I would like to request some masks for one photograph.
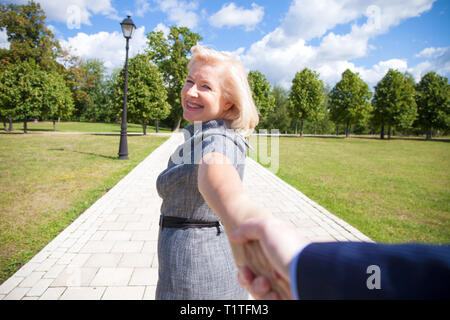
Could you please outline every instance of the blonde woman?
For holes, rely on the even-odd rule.
[[[242,191],[242,181],[248,142],[245,137],[251,133],[258,122],[258,115],[250,90],[245,70],[240,62],[231,56],[197,45],[192,48],[192,56],[188,65],[189,73],[181,93],[184,118],[193,124],[185,128],[185,142],[179,146],[170,159],[166,170],[161,173],[157,180],[157,190],[163,201],[161,208],[160,230],[158,242],[159,276],[155,299],[247,299],[248,294],[239,284],[236,276],[237,270],[224,228],[229,232],[234,230],[240,222],[260,208],[246,199]]]

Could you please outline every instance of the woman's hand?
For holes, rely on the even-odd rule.
[[[231,233],[229,238],[232,243],[237,243],[244,244],[250,241],[258,241],[262,248],[265,255],[274,269],[276,273],[275,277],[282,277],[290,284],[290,266],[293,259],[300,249],[307,245],[309,242],[301,236],[294,228],[283,221],[275,218],[255,218],[244,221],[235,232]],[[257,276],[246,266],[239,268],[238,280],[240,284],[250,292],[255,299],[280,299],[283,295],[272,288],[271,283],[267,277],[261,276]]]

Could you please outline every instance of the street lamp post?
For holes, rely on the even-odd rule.
[[[128,78],[128,59],[129,39],[131,39],[136,28],[129,15],[127,18],[122,21],[121,26],[124,36],[126,40],[126,51],[125,70],[124,93],[123,116],[122,115],[121,131],[119,151],[118,155],[119,155],[118,159],[125,160],[129,159],[128,156],[127,133],[127,100]]]

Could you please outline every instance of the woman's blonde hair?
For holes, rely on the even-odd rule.
[[[224,118],[231,122],[231,128],[236,130],[240,134],[246,137],[252,133],[259,121],[258,113],[252,97],[252,93],[248,81],[245,69],[240,61],[236,58],[229,54],[217,51],[198,45],[191,48],[192,55],[187,67],[189,71],[195,62],[201,62],[212,65],[220,64],[224,64],[224,77],[222,80],[222,88],[224,92],[224,98],[234,104],[227,112]]]

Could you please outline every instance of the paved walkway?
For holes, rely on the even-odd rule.
[[[69,226],[11,277],[0,286],[0,299],[90,299],[154,299],[157,280],[157,245],[159,214],[161,202],[156,190],[156,177],[166,166],[170,154],[183,140],[183,134],[173,134],[170,139],[158,148],[107,193],[82,214]],[[333,215],[298,191],[252,160],[248,158],[244,180],[245,190],[249,196],[271,210],[275,215],[295,225],[301,233],[314,241],[371,240],[357,230]]]

